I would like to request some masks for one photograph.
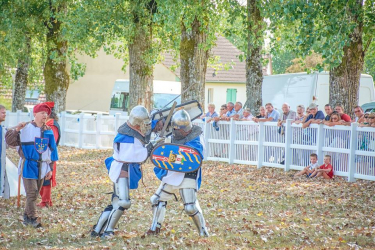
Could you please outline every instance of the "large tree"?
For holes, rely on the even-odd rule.
[[[66,1],[56,2],[49,1],[49,20],[45,21],[45,25],[48,31],[46,36],[47,50],[47,58],[44,67],[45,91],[47,101],[55,101],[55,109],[57,112],[65,110],[66,96],[70,81],[67,66],[68,41],[62,36],[62,22],[59,17],[66,15],[67,9],[67,5]]]
[[[325,65],[330,69],[330,104],[343,103],[346,112],[352,114],[352,110],[358,103],[360,75],[364,67],[364,59],[369,46],[371,43],[375,27],[375,3],[372,1],[350,0],[324,1],[317,0],[307,1],[301,0],[297,1],[291,0],[283,1],[279,0],[277,1],[269,1],[269,8],[271,23],[274,33],[277,33],[277,29],[283,25],[288,27],[294,35],[291,39],[292,47],[295,53],[303,57],[310,54],[314,51],[322,55],[324,59],[324,65],[318,65],[317,69],[322,70]],[[277,42],[277,36],[273,42]]]
[[[247,99],[246,104],[251,110],[253,114],[258,113],[261,105],[262,107],[262,84],[263,80],[262,61],[262,48],[264,41],[264,37],[263,33],[265,28],[265,24],[263,16],[261,13],[261,1],[257,0],[247,0],[247,26],[248,24],[247,33],[248,39],[246,59],[246,95]]]
[[[0,50],[1,54],[0,59],[0,69],[2,76],[2,84],[14,85],[13,86],[12,111],[22,110],[24,106],[26,91],[28,87],[29,79],[34,80],[41,78],[35,76],[41,73],[40,66],[36,64],[32,61],[37,53],[38,42],[39,42],[38,33],[42,31],[35,26],[39,15],[37,3],[30,1],[25,3],[24,1],[15,0],[13,1],[1,1],[0,24],[1,31],[0,40]],[[34,88],[39,87],[34,83],[29,87]],[[14,82],[11,76],[14,73]],[[28,17],[27,22],[25,22],[25,17]]]
[[[246,101],[244,106],[250,108],[253,114],[258,113],[259,109],[262,104],[263,61],[264,45],[264,32],[266,27],[265,18],[265,14],[263,10],[263,1],[255,0],[240,1],[234,0],[227,1],[228,6],[226,7],[228,13],[227,22],[225,25],[225,35],[243,52],[243,55],[239,55],[240,59],[246,59]]]

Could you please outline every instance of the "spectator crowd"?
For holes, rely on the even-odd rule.
[[[209,123],[212,122],[213,126],[217,131],[219,130],[218,123],[221,121],[228,121],[232,119],[238,121],[253,121],[257,123],[262,122],[277,122],[278,132],[283,136],[285,132],[285,126],[286,120],[291,120],[295,124],[302,124],[302,128],[306,128],[313,124],[323,124],[330,127],[338,125],[351,126],[352,123],[357,123],[359,127],[375,127],[375,111],[365,113],[360,106],[356,106],[353,111],[354,120],[346,113],[342,105],[338,103],[337,105],[325,104],[324,111],[320,110],[317,104],[312,103],[305,109],[305,105],[298,105],[295,112],[288,103],[284,103],[281,108],[281,112],[275,108],[270,102],[259,108],[259,114],[252,114],[250,109],[244,108],[241,102],[229,102],[220,106],[220,113],[215,112],[215,104],[209,104],[208,108],[209,112],[200,117]],[[327,155],[324,156],[324,164],[320,167],[317,162],[318,155],[312,154],[310,158],[310,165],[305,168],[296,174],[295,177],[305,175],[309,178],[318,177],[322,177],[330,180],[333,176],[333,168],[331,164],[331,156]],[[335,143],[341,138],[336,138]],[[284,164],[283,160],[280,164]]]
[[[318,108],[318,104],[312,103],[305,109],[304,105],[299,105],[296,107],[296,111],[293,111],[288,103],[284,103],[281,108],[281,112],[275,108],[271,103],[267,103],[264,107],[262,105],[259,109],[259,114],[253,115],[249,108],[243,108],[243,104],[240,102],[229,102],[226,104],[221,105],[219,113],[215,112],[215,104],[208,104],[208,112],[201,117],[203,119],[207,122],[213,122],[213,126],[218,130],[217,123],[220,121],[228,121],[232,119],[238,121],[270,122],[277,122],[279,127],[283,127],[287,119],[291,119],[292,123],[299,124],[301,123],[303,128],[309,127],[312,124],[323,124],[329,126],[341,125],[350,126],[353,122],[358,123],[360,127],[375,127],[375,112],[370,112],[364,113],[363,109],[359,106],[356,106],[353,111],[355,118],[352,120],[350,116],[346,114],[342,105],[338,103],[334,106],[330,104],[326,104],[324,107],[324,112]],[[281,133],[284,129],[280,129]]]

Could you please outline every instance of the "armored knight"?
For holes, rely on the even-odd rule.
[[[91,233],[92,238],[101,236],[103,238],[114,236],[114,229],[124,211],[130,208],[131,204],[129,193],[129,189],[138,189],[138,183],[142,176],[140,168],[140,164],[146,160],[152,148],[152,144],[146,138],[149,133],[151,123],[148,111],[142,106],[136,106],[131,110],[128,121],[118,128],[118,133],[114,139],[113,146],[114,151],[113,155],[105,160],[105,164],[109,172],[109,178],[114,182],[114,189],[111,204],[107,206],[101,214]]]
[[[197,197],[197,191],[199,190],[201,183],[201,168],[196,171],[188,173],[184,173],[157,168],[153,169],[156,175],[162,182],[161,184],[155,193],[151,198],[153,213],[153,220],[150,228],[146,234],[148,235],[155,234],[159,234],[162,223],[163,223],[166,210],[167,201],[172,200],[173,198],[177,199],[175,192],[179,191],[181,197],[184,204],[184,210],[192,219],[198,229],[200,236],[208,236],[204,218]],[[198,126],[192,125],[189,114],[184,110],[179,110],[172,116],[171,124],[173,128],[172,139],[172,143],[189,146],[197,150],[203,159],[203,146],[202,129]]]

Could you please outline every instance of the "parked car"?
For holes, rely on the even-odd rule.
[[[375,112],[375,102],[369,102],[371,103],[366,103],[361,106],[363,110],[365,113],[368,112]]]

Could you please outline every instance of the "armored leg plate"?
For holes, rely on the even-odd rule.
[[[131,204],[129,196],[129,183],[128,178],[119,178],[118,182],[116,183],[115,184],[115,192],[117,192],[118,199],[113,199],[113,208],[108,217],[108,221],[106,227],[105,225],[104,233],[106,233],[113,232],[115,227],[121,216],[123,214],[126,209],[130,208]]]
[[[200,236],[209,236],[205,223],[205,221],[198,201],[196,195],[196,190],[194,189],[180,189],[180,194],[184,203],[184,208],[186,213],[191,217],[199,232]]]

